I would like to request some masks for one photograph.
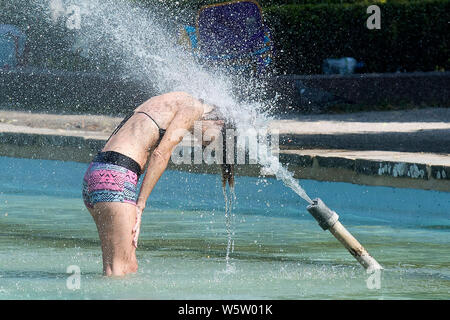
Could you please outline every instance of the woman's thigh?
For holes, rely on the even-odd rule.
[[[105,262],[112,263],[116,260],[123,261],[135,260],[135,248],[132,243],[133,239],[132,230],[136,221],[136,207],[132,204],[117,202],[99,202],[94,205],[94,208],[89,210],[91,213],[97,226],[104,256]]]

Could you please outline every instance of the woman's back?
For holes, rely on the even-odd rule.
[[[185,98],[184,93],[172,93],[151,98],[137,108],[122,121],[112,134],[110,138],[102,150],[104,152],[109,151],[113,151],[121,153],[137,161],[143,169],[148,158],[150,150],[156,147],[161,140],[165,131],[174,118],[176,113],[179,112],[181,107],[186,108],[186,104],[182,105],[175,100]]]

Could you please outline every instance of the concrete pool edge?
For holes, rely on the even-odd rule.
[[[338,150],[313,149],[305,150],[282,150],[279,155],[281,163],[286,164],[296,178],[335,182],[345,182],[363,185],[382,186],[431,190],[450,192],[450,158],[448,154],[404,153],[406,152]],[[102,147],[106,138],[103,134],[86,136],[72,133],[67,132],[42,133],[0,132],[0,156],[23,158],[71,161],[88,163],[92,158]],[[182,170],[199,173],[219,173],[218,166],[205,164],[197,165],[176,165],[170,162],[169,169],[176,170]],[[238,175],[251,176],[262,176],[259,165],[238,165],[236,171]]]

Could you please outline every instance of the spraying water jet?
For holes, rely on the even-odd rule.
[[[266,105],[276,105],[275,101],[267,101],[267,103],[245,103],[237,102],[233,94],[232,82],[227,75],[199,65],[196,60],[184,50],[177,46],[167,32],[169,21],[149,11],[124,1],[98,0],[79,0],[75,2],[81,7],[82,19],[81,31],[74,36],[85,45],[93,59],[97,61],[110,60],[119,74],[136,79],[145,87],[153,88],[160,93],[174,91],[185,91],[198,98],[207,98],[214,104],[220,105],[220,110],[228,119],[233,120],[238,128],[256,127],[259,120],[269,120],[263,109]],[[324,230],[329,230],[367,269],[371,266],[382,268],[376,262],[340,223],[337,219],[319,198],[313,202],[290,172],[280,164],[277,158],[272,156],[264,156],[259,163],[310,204],[307,210],[321,219]],[[226,164],[223,168],[223,188],[228,184],[233,192],[234,182],[233,167]],[[43,12],[47,11],[47,1],[41,0],[32,5]],[[228,226],[229,243],[232,243],[232,231]],[[248,77],[244,73],[242,83],[249,83]],[[231,203],[226,208],[228,218],[232,217],[228,208],[232,207]],[[250,85],[247,92],[255,91]],[[47,20],[51,20],[49,14]]]

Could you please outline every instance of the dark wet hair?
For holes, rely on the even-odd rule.
[[[214,108],[209,112],[203,116],[203,120],[224,120],[225,123],[221,130],[222,135],[223,155],[223,160],[221,165],[222,179],[222,184],[225,189],[227,183],[232,188],[234,188],[234,165],[226,163],[226,149],[227,144],[226,135],[226,130],[235,128],[230,122],[226,120],[226,117],[222,113],[219,107],[212,103],[206,101],[200,98],[199,101],[202,103],[211,105]]]
[[[222,131],[223,160],[221,165],[222,177],[222,185],[225,189],[227,182],[230,188],[234,188],[234,164],[228,164],[226,163],[227,155],[227,143],[234,143],[234,141],[227,141],[226,136],[226,130],[234,128],[235,127],[231,125],[226,123],[222,128],[221,133]]]

